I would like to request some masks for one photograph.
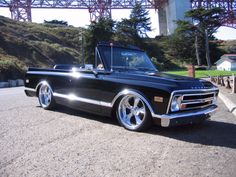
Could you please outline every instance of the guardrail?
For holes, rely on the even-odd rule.
[[[214,77],[210,76],[210,78],[211,82],[216,83],[216,84],[224,87],[228,89],[232,89],[232,93],[236,93],[236,77],[234,74],[231,76],[218,76]]]
[[[6,82],[0,82],[0,88],[12,87],[23,86],[24,86],[24,81],[22,79],[19,79],[15,80],[9,80]]]

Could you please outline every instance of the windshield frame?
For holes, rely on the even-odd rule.
[[[142,67],[136,67],[138,68],[133,67],[123,66],[124,67],[118,66],[114,66],[114,65],[111,67],[111,57],[106,57],[103,51],[103,50],[107,50],[111,51],[111,47],[107,45],[98,45],[97,47],[99,54],[99,56],[102,61],[104,65],[105,70],[108,71],[114,70],[117,71],[117,70],[120,71],[122,70],[127,71],[127,70],[132,71],[145,71],[145,72],[149,71],[151,72],[158,71],[154,64],[153,64],[151,60],[146,53],[142,50],[129,48],[117,46],[113,46],[113,51],[115,51],[117,49],[124,49],[124,52],[132,52],[132,51],[141,53],[143,54],[145,58],[145,63],[146,61],[148,65],[152,67],[148,68]],[[111,52],[109,52],[110,54],[111,56]],[[112,62],[113,64],[114,62],[114,61]]]

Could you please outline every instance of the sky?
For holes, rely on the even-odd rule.
[[[76,27],[86,27],[90,22],[90,17],[88,11],[89,10],[67,9],[32,9],[32,21],[38,23],[43,23],[45,19],[46,20],[48,21],[53,20],[60,20],[67,21],[69,25],[72,25]],[[236,29],[231,28],[227,27],[220,27],[215,35],[218,39],[227,40],[236,40]],[[149,10],[149,14],[151,18],[152,26],[152,31],[148,33],[149,38],[150,37],[154,37],[158,35],[159,35],[158,18],[157,12],[154,10]],[[118,21],[122,19],[123,18],[129,18],[130,10],[112,10],[112,17],[113,19]],[[10,18],[11,14],[8,8],[0,8],[0,15]]]

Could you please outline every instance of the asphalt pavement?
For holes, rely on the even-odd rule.
[[[108,118],[84,113],[67,108],[60,107],[53,111],[47,111],[42,109],[39,105],[37,98],[26,97],[23,91],[23,87],[0,89],[0,177],[11,176],[15,177],[22,176],[79,176],[90,177],[109,176],[137,177],[151,176],[155,177],[164,176],[193,176],[200,177],[204,176],[221,177],[231,177],[236,176],[236,117],[230,113],[221,100],[219,100],[219,109],[215,115],[208,121],[196,126],[185,126],[173,128],[162,128],[154,125],[149,131],[140,133],[128,131],[119,126],[115,118]]]

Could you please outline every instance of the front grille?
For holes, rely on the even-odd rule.
[[[199,94],[195,95],[197,94],[192,94],[184,95],[183,98],[184,96],[183,100],[189,101],[197,99],[206,99],[213,98],[215,94],[216,93],[207,93],[205,94],[201,94],[197,95]]]
[[[215,104],[216,94],[216,92],[211,92],[207,93],[203,93],[189,94],[177,95],[173,96],[178,98],[178,102],[180,110],[181,111],[189,110],[194,109],[202,108],[207,107],[213,104]]]

